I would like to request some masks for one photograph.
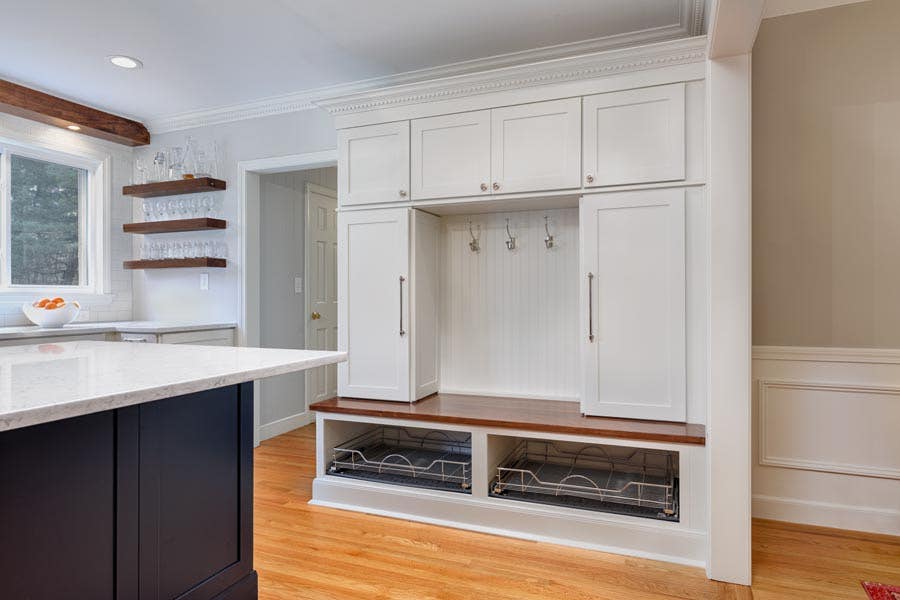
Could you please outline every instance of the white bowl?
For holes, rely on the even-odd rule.
[[[22,307],[23,312],[30,321],[42,328],[58,328],[72,322],[78,315],[81,306],[76,302],[67,302],[65,306],[51,310],[34,307],[32,302],[25,302]]]

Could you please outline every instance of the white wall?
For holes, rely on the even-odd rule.
[[[755,347],[753,363],[754,393],[753,515],[757,517],[896,535],[900,533],[900,351],[851,349],[788,347]]]
[[[260,176],[260,347],[304,349],[306,320],[305,303],[306,282],[305,277],[305,188],[307,182],[336,190],[337,180],[336,167],[267,175]],[[307,412],[305,392],[305,373],[293,373],[260,380],[260,438],[265,439],[311,422]],[[304,293],[295,293],[294,277],[304,277]]]
[[[140,150],[139,155],[148,156],[158,148],[183,144],[186,135],[192,135],[201,140],[216,140],[220,145],[223,167],[219,176],[227,181],[228,189],[220,193],[224,200],[225,219],[229,222],[227,231],[218,234],[229,246],[229,263],[226,269],[209,269],[209,291],[201,291],[199,284],[200,269],[166,270],[136,272],[134,280],[135,318],[213,321],[237,321],[240,309],[240,265],[238,232],[242,226],[238,218],[238,198],[237,163],[241,161],[333,149],[336,145],[336,136],[331,117],[322,110],[310,110],[293,113],[221,124],[155,136],[150,148]]]
[[[0,137],[11,142],[51,149],[71,154],[95,157],[101,160],[109,156],[111,167],[111,194],[109,199],[110,233],[110,287],[105,297],[80,302],[82,306],[78,321],[91,321],[129,320],[132,316],[132,279],[131,272],[123,270],[122,262],[132,257],[132,235],[123,233],[122,225],[132,219],[131,200],[121,194],[122,187],[130,182],[132,171],[132,148],[100,140],[10,115],[0,114]],[[0,326],[12,326],[29,324],[22,313],[20,301],[8,302],[0,301]]]

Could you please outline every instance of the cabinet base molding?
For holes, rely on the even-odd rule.
[[[213,600],[257,600],[258,596],[258,575],[256,571],[252,572],[215,597]]]
[[[636,523],[634,519],[588,514],[575,510],[564,511],[495,498],[462,497],[453,493],[384,486],[326,476],[317,477],[313,483],[313,499],[310,504],[503,536],[550,543],[699,567],[705,567],[706,534],[701,531],[680,529],[668,523]]]

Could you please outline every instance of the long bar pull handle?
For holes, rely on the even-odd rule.
[[[399,328],[399,335],[403,336],[407,333],[404,329],[403,318],[403,285],[406,280],[406,278],[400,275],[399,280],[400,301]]]
[[[594,274],[589,272],[587,275],[588,283],[588,338],[590,342],[594,342],[593,323],[593,284]]]

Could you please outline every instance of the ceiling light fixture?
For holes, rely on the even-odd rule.
[[[80,131],[81,127],[73,124],[74,125],[68,125],[67,128],[68,129],[72,131]]]
[[[113,55],[106,58],[115,66],[127,69],[136,69],[142,67],[142,62],[135,58],[123,55]]]

